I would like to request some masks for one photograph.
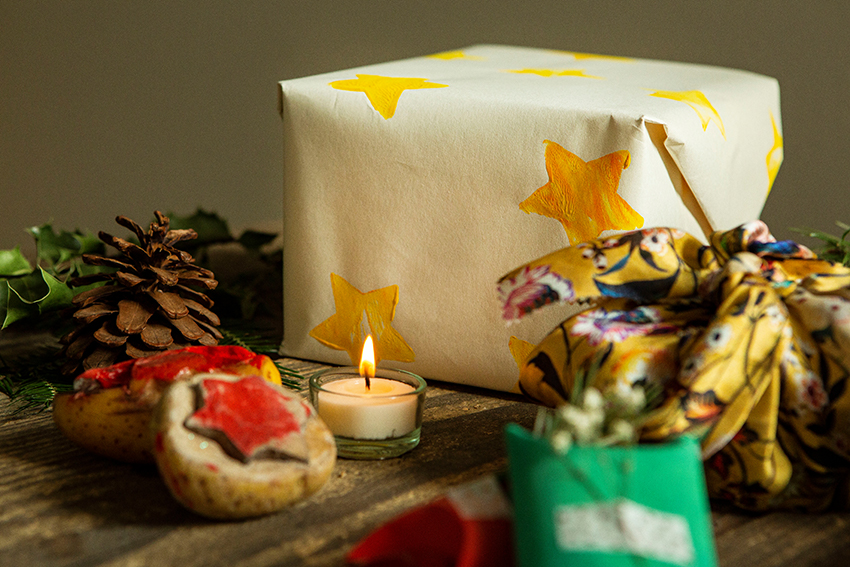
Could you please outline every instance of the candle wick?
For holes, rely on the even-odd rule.
[[[368,374],[364,374],[365,382],[366,391],[369,392],[371,388],[370,378]]]

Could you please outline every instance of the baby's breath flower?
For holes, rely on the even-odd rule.
[[[608,430],[609,436],[612,443],[626,443],[633,442],[636,437],[636,431],[634,425],[625,419],[616,418],[611,421]]]
[[[605,418],[604,412],[601,407],[593,409],[582,408],[574,405],[567,404],[558,409],[558,416],[572,433],[577,443],[582,444],[587,444],[598,438],[601,434]]]
[[[646,395],[644,389],[640,387],[634,387],[621,383],[611,392],[610,399],[612,406],[612,413],[632,417],[637,415],[646,408],[647,402]]]
[[[550,442],[555,452],[562,455],[567,453],[573,442],[572,436],[567,430],[558,430],[552,436]]]
[[[540,412],[535,425],[535,434],[547,438],[555,452],[563,455],[574,445],[584,445],[597,444],[601,446],[633,443],[638,440],[640,423],[648,408],[648,401],[652,394],[647,394],[643,387],[639,385],[620,384],[615,388],[606,391],[604,395],[596,388],[588,387],[577,396],[578,404],[562,404],[552,412]]]
[[[599,390],[593,387],[588,387],[585,391],[582,400],[582,404],[584,408],[591,411],[596,410],[602,410],[604,403],[604,399]]]

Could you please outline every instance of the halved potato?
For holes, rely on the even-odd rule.
[[[315,492],[328,480],[336,460],[336,447],[333,435],[312,407],[299,396],[254,376],[243,377],[212,373],[193,376],[190,380],[173,383],[164,394],[151,422],[155,438],[155,458],[161,474],[174,497],[187,508],[206,517],[221,519],[237,519],[272,513]]]
[[[193,346],[169,351],[146,358],[130,360],[109,367],[89,370],[80,375],[74,382],[75,392],[56,395],[53,404],[53,419],[62,433],[76,444],[95,453],[127,462],[153,462],[152,445],[149,429],[151,415],[163,392],[172,382],[189,379],[196,374],[215,370],[236,375],[258,375],[270,383],[281,385],[280,373],[270,358],[237,346]]]

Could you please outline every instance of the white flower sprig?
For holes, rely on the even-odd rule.
[[[592,385],[610,350],[599,353],[575,374],[569,403],[564,403],[555,409],[541,408],[538,412],[533,431],[534,435],[548,439],[556,453],[564,455],[573,444],[604,446],[633,444],[638,441],[641,428],[652,410],[662,402],[663,386],[651,382],[645,387],[639,384],[630,385],[622,382],[602,392]]]
[[[573,403],[566,403],[553,410],[540,408],[534,427],[534,434],[548,439],[557,454],[564,454],[574,445],[590,445],[603,446],[632,444],[637,442],[642,424],[646,417],[649,407],[647,394],[643,387],[622,385],[602,393],[595,387],[584,388],[580,395],[574,397]]]

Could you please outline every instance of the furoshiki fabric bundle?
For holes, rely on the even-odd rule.
[[[850,268],[819,259],[808,248],[791,241],[775,241],[764,222],[754,221],[733,230],[713,233],[708,246],[680,230],[665,228],[646,229],[593,240],[555,252],[524,265],[500,279],[499,289],[504,318],[512,321],[553,302],[589,302],[589,308],[564,321],[526,355],[520,367],[519,387],[528,395],[552,407],[568,401],[575,375],[582,374],[598,389],[662,386],[663,398],[643,427],[641,441],[665,441],[686,433],[700,436],[709,494],[748,509],[797,508],[812,510],[848,506],[847,479],[850,468],[850,393],[846,389],[850,366]]]

